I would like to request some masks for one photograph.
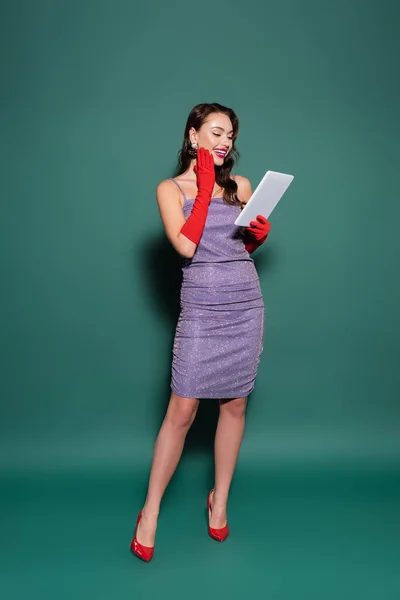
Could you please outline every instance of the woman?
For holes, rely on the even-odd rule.
[[[171,395],[168,408],[155,445],[147,497],[143,508],[138,515],[135,534],[131,547],[134,553],[145,561],[150,561],[154,552],[154,542],[161,499],[180,459],[186,435],[194,419],[201,398],[218,398],[220,409],[215,441],[215,484],[207,499],[209,518],[208,533],[216,540],[223,541],[229,534],[226,510],[228,495],[244,431],[247,396],[253,390],[263,343],[264,307],[258,276],[250,254],[268,237],[270,223],[261,215],[246,228],[234,226],[234,222],[252,193],[250,182],[244,177],[231,177],[236,155],[235,144],[239,128],[238,119],[233,110],[218,104],[200,104],[193,108],[187,120],[177,177],[162,181],[157,188],[157,199],[161,217],[168,239],[182,258],[181,312],[177,324],[173,348]]]

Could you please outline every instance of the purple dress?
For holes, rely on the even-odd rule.
[[[221,399],[245,397],[253,390],[263,346],[264,328],[264,305],[258,275],[252,258],[245,248],[243,240],[243,228],[235,226],[234,222],[241,211],[240,207],[226,204],[222,198],[213,198],[210,204],[207,219],[201,240],[192,258],[181,258],[183,276],[180,299],[181,308],[174,339],[173,350],[171,388],[177,395],[192,398],[217,398]],[[187,220],[193,207],[194,199],[187,199],[178,182],[173,180],[184,196],[183,210]]]

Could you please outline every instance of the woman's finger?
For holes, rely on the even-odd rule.
[[[264,225],[256,221],[251,221],[250,223],[250,227],[260,230],[264,229]]]

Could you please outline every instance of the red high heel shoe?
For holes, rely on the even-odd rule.
[[[146,562],[150,562],[153,556],[154,552],[154,546],[150,547],[144,546],[138,542],[136,537],[139,524],[142,516],[142,512],[141,510],[138,516],[136,525],[135,534],[130,546],[132,551],[141,559]]]
[[[208,524],[208,532],[211,537],[217,541],[222,542],[228,537],[229,533],[228,522],[224,527],[220,528],[212,528]],[[211,503],[210,498],[212,493],[214,490],[213,488],[209,493],[207,499],[207,506],[209,518],[211,513]]]

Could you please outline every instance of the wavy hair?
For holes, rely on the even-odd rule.
[[[237,184],[231,177],[231,172],[240,155],[238,151],[235,147],[235,141],[238,135],[239,129],[239,121],[235,112],[231,109],[217,103],[203,103],[195,106],[189,114],[185,128],[182,147],[178,154],[178,164],[176,169],[175,176],[181,175],[189,168],[192,158],[189,153],[191,146],[189,132],[192,127],[197,131],[199,130],[209,115],[213,113],[222,113],[228,116],[231,120],[233,131],[233,140],[232,147],[224,163],[220,166],[215,166],[216,182],[223,190],[223,199],[227,204],[243,206],[237,195],[238,188]]]

